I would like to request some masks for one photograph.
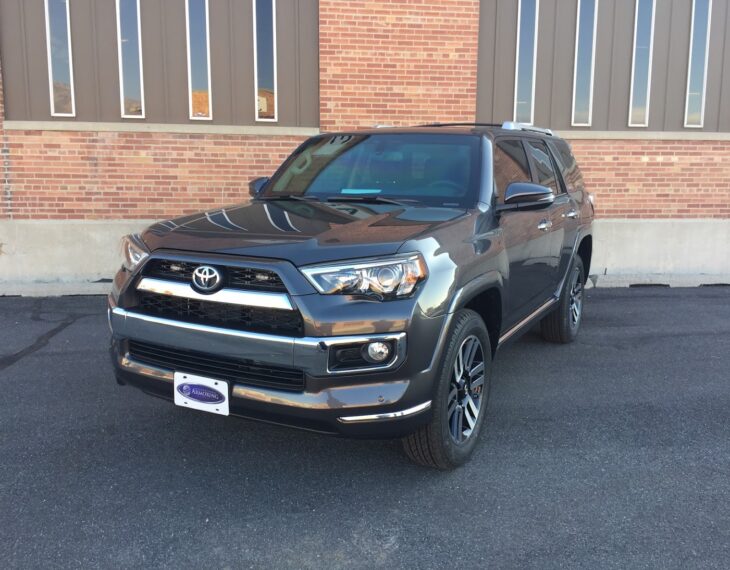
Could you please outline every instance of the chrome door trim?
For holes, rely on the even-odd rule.
[[[273,293],[232,289],[223,289],[211,294],[202,294],[193,289],[190,284],[147,277],[143,277],[137,285],[136,290],[171,296],[212,302],[284,310],[295,310],[287,294],[280,293]]]
[[[516,324],[506,332],[500,336],[498,346],[500,346],[525,326],[532,322],[532,321],[545,312],[556,303],[558,302],[558,298],[552,297],[531,313]]]

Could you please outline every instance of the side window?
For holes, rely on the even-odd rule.
[[[510,183],[515,182],[531,182],[529,171],[527,156],[521,141],[517,140],[500,140],[496,142],[494,149],[494,177],[498,201],[503,199],[505,190]]]
[[[531,157],[535,172],[536,182],[541,185],[551,188],[556,196],[559,194],[559,190],[558,183],[552,161],[548,153],[548,149],[542,141],[526,141],[526,145]]]
[[[580,170],[567,142],[563,140],[549,141],[549,146],[560,165],[562,176],[568,191],[572,193],[583,190],[583,180]]]

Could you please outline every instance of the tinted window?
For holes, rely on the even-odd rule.
[[[503,199],[505,190],[510,183],[517,182],[531,182],[526,152],[521,142],[516,140],[501,140],[496,143],[494,151],[494,177],[498,199]]]
[[[555,172],[547,148],[543,142],[535,141],[527,141],[526,144],[528,151],[531,155],[537,183],[544,186],[551,188],[556,196],[559,192],[558,185]]]
[[[377,196],[416,201],[430,205],[467,206],[476,202],[475,182],[478,174],[480,141],[478,137],[456,135],[378,134],[374,135],[337,135],[314,138],[296,152],[275,176],[265,195],[287,194],[312,196],[322,199],[334,196],[368,197]]]
[[[569,192],[575,192],[583,189],[583,180],[580,170],[567,142],[558,139],[549,143],[550,148],[559,165],[565,183]]]

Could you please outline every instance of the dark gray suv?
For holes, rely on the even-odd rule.
[[[445,469],[467,461],[485,422],[492,360],[500,347],[539,320],[546,340],[565,343],[574,340],[581,322],[584,286],[591,262],[593,205],[568,144],[547,130],[507,122],[502,125],[446,124],[319,135],[304,142],[272,176],[252,181],[250,202],[154,224],[142,233],[123,239],[123,262],[109,298],[112,356],[118,381],[175,402],[178,406],[354,437],[403,437],[405,452],[416,462]]]

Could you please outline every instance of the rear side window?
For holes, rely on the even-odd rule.
[[[563,140],[557,139],[548,143],[555,157],[559,164],[565,184],[570,193],[584,190],[584,185],[581,173],[576,161],[567,142]]]
[[[548,153],[548,149],[542,141],[526,141],[526,145],[531,157],[535,172],[536,182],[541,185],[551,188],[556,196],[559,192],[558,182],[551,158]]]
[[[494,155],[494,177],[496,188],[497,196],[499,200],[503,199],[505,190],[510,183],[517,182],[530,182],[531,178],[529,172],[528,162],[526,153],[522,144],[519,140],[498,140],[495,146]]]

